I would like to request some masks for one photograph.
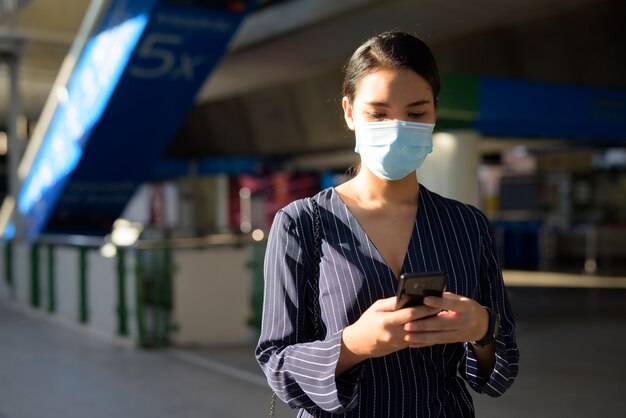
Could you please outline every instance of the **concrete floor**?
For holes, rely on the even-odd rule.
[[[252,347],[237,347],[178,349],[143,351],[95,338],[86,334],[0,305],[0,418],[85,418],[113,417],[154,418],[258,417],[267,416],[270,394],[252,355]],[[511,299],[518,318],[518,342],[521,350],[520,375],[514,386],[502,398],[494,399],[476,394],[474,398],[478,417],[626,417],[626,310],[624,292],[529,291],[514,292]],[[278,404],[277,418],[293,417],[296,413]]]

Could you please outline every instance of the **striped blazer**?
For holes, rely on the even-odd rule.
[[[313,215],[311,206],[306,199],[296,201],[277,212],[269,235],[264,268],[265,279],[262,330],[256,350],[256,357],[271,387],[284,402],[299,410],[297,417],[474,417],[474,408],[467,384],[477,392],[499,397],[513,382],[518,372],[518,351],[515,339],[515,326],[503,282],[492,233],[487,218],[476,208],[441,196],[420,185],[418,209],[402,272],[448,271],[448,291],[471,298],[501,314],[500,332],[496,344],[496,365],[489,378],[480,377],[476,358],[467,343],[438,345],[419,349],[407,348],[379,358],[368,359],[336,378],[335,369],[340,351],[342,329],[355,322],[376,300],[395,295],[397,279],[348,208],[332,188],[324,189],[313,198],[319,203],[321,218],[321,255],[318,292],[312,291],[313,269]],[[319,299],[321,337],[314,339],[311,309],[315,297]]]

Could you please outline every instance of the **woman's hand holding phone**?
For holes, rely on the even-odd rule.
[[[396,297],[376,301],[354,324],[346,328],[344,332],[344,338],[348,340],[346,344],[354,353],[368,357],[378,357],[386,355],[408,346],[408,342],[405,338],[406,334],[405,325],[420,319],[437,313],[439,309],[426,306],[415,307],[396,310]]]
[[[408,334],[405,328],[407,324],[435,314],[440,310],[425,305],[396,310],[396,296],[378,300],[366,310],[358,320],[344,329],[342,336],[342,345],[340,357],[336,369],[337,376],[364,360],[375,357],[381,357],[399,350],[409,347],[409,342],[406,338]]]
[[[405,323],[404,330],[408,332],[405,338],[411,347],[418,348],[436,344],[440,344],[479,340],[486,334],[488,325],[488,313],[482,306],[472,299],[449,292],[444,293],[447,283],[447,272],[439,271],[440,272],[416,273],[406,273],[401,276],[398,284],[397,297],[397,308],[414,305],[424,305],[440,310],[435,319],[425,318],[421,320]]]
[[[489,318],[486,309],[477,302],[469,298],[446,291],[441,297],[428,296],[424,298],[424,306],[441,311],[435,318],[409,322],[404,325],[404,330],[407,331],[406,339],[410,347],[419,348],[440,344],[473,341],[483,338],[487,331]]]
[[[420,348],[438,344],[478,340],[485,335],[488,325],[488,315],[484,307],[471,299],[448,292],[443,293],[445,281],[438,280],[442,287],[437,292],[441,297],[429,296],[433,293],[429,291],[420,298],[421,305],[406,307],[399,301],[403,298],[401,289],[408,289],[408,282],[400,283],[397,296],[379,300],[369,307],[356,322],[345,328],[342,337],[342,345],[340,357],[336,370],[337,376],[364,360],[375,357],[381,357],[408,347]],[[422,275],[432,279],[433,275]],[[415,291],[420,287],[414,287]]]
[[[406,273],[401,275],[398,284],[396,297],[379,300],[363,313],[359,320],[345,329],[343,335],[343,343],[348,355],[353,355],[356,359],[361,358],[380,357],[408,347],[410,342],[407,326],[413,322],[420,321],[438,314],[441,310],[423,305],[424,297],[430,295],[442,295],[447,283],[447,274],[443,272],[431,272],[427,273]]]

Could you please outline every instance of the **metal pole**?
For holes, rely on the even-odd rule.
[[[56,291],[55,268],[55,260],[54,255],[55,248],[53,244],[49,244],[47,253],[48,257],[48,312],[53,313],[56,311]]]
[[[117,251],[117,262],[118,284],[118,305],[117,309],[118,317],[118,335],[123,336],[129,336],[128,327],[128,314],[126,298],[126,249],[120,247]]]
[[[150,343],[147,336],[146,331],[145,304],[145,297],[144,293],[145,285],[144,279],[143,260],[144,251],[140,250],[136,252],[135,267],[135,284],[136,310],[137,330],[139,341],[139,345],[142,347],[148,347]]]
[[[41,295],[40,272],[40,261],[39,244],[33,243],[31,247],[31,306],[35,308],[39,308],[40,306]]]
[[[151,287],[150,304],[152,321],[151,322],[152,328],[150,331],[155,346],[159,346],[161,341],[160,328],[160,297],[161,293],[160,290],[162,271],[161,269],[162,265],[160,257],[161,253],[161,249],[156,249],[149,252],[151,259],[151,272],[150,276],[151,280]]]
[[[79,322],[82,324],[86,324],[89,318],[88,311],[88,293],[87,270],[87,265],[88,251],[87,247],[80,247],[79,250]]]
[[[9,286],[11,293],[11,298],[14,298],[15,287],[13,277],[13,244],[10,240],[6,242],[5,251],[5,279]]]
[[[171,248],[165,247],[163,250],[163,259],[162,270],[163,270],[161,286],[161,303],[162,325],[162,345],[169,345],[169,335],[171,327],[169,321],[171,310],[172,280],[172,253]]]
[[[598,229],[595,224],[591,224],[586,227],[585,233],[585,261],[583,271],[583,273],[588,274],[596,274],[598,266],[597,260],[598,258],[597,254],[598,252],[597,248],[598,244]]]

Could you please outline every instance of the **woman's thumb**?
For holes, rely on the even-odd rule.
[[[397,297],[396,296],[392,296],[392,297],[380,299],[375,302],[372,306],[376,311],[394,311],[396,306]]]

